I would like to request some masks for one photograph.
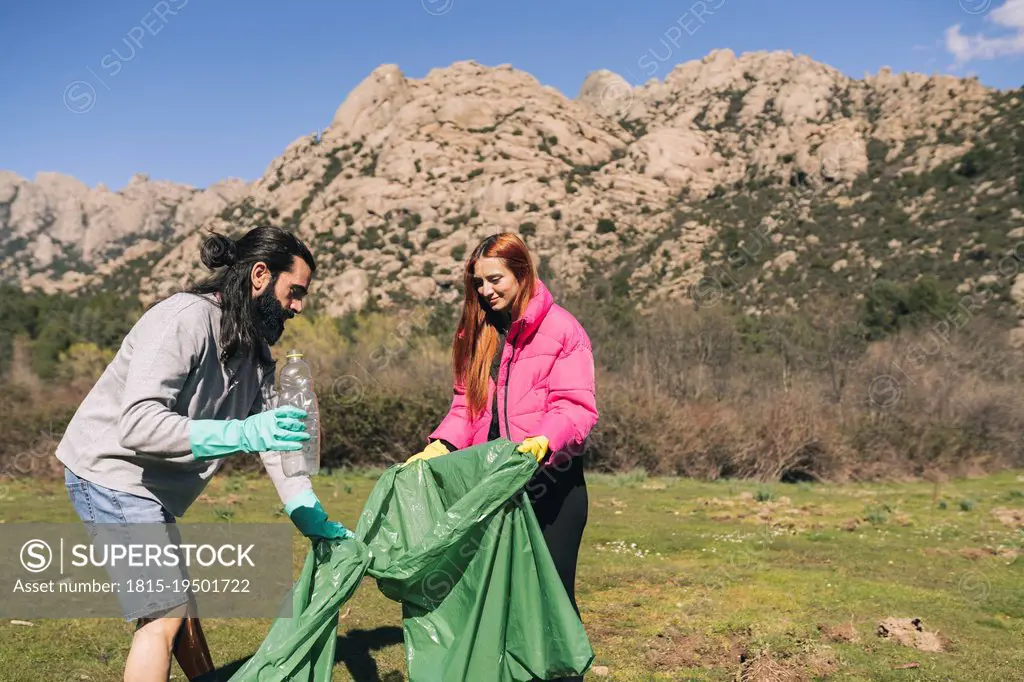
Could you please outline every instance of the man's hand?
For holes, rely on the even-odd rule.
[[[355,539],[354,533],[339,522],[329,521],[326,513],[316,495],[309,489],[299,494],[285,505],[285,510],[296,527],[306,538],[345,539]]]
[[[244,420],[192,420],[189,424],[189,434],[191,449],[194,457],[199,460],[214,459],[240,452],[294,451],[302,449],[304,441],[308,441],[310,437],[302,420],[307,416],[306,412],[296,407],[284,406],[251,416]]]

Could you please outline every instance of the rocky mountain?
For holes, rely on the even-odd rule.
[[[46,291],[74,290],[83,285],[110,275],[130,262],[151,260],[165,252],[165,245],[190,233],[226,207],[243,199],[249,193],[246,184],[239,180],[223,181],[203,190],[167,182],[151,182],[145,174],[136,174],[122,191],[114,192],[101,185],[93,189],[70,177],[55,173],[40,173],[30,182],[9,171],[0,171],[0,281],[19,281],[23,287]]]
[[[458,299],[458,271],[467,249],[488,233],[516,229],[538,254],[542,273],[568,291],[608,281],[614,291],[643,302],[704,295],[734,296],[754,314],[799,305],[820,286],[862,292],[875,281],[933,274],[952,287],[972,287],[1005,256],[1016,227],[1024,231],[1020,92],[998,92],[969,79],[882,71],[859,81],[803,56],[782,52],[742,54],[720,49],[635,88],[609,70],[591,73],[574,100],[507,65],[492,67],[464,61],[411,80],[395,65],[380,66],[349,94],[322,135],[296,139],[251,186],[232,181],[202,191],[140,180],[119,193],[86,188],[72,179],[46,175],[31,183],[0,173],[0,277],[32,286],[115,288],[151,301],[200,274],[197,245],[205,228],[233,232],[267,222],[296,230],[316,251],[321,267],[316,296],[334,314],[357,308],[372,300],[383,306]],[[1013,282],[1003,280],[985,285],[1010,305]]]

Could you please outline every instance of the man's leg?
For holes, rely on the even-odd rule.
[[[70,500],[79,516],[87,525],[95,524],[100,541],[112,542],[121,538],[117,528],[123,525],[125,536],[131,539],[133,524],[165,524],[173,529],[174,517],[159,504],[151,500],[112,490],[85,480],[66,470],[65,481]],[[165,609],[141,612],[155,617],[137,618],[137,627],[125,666],[124,677],[126,682],[157,680],[164,682],[169,678],[170,660],[176,637],[190,605],[186,603]],[[137,603],[128,608],[122,601],[128,620],[136,620]],[[145,539],[152,540],[148,535],[144,534]],[[143,599],[146,595],[135,595]]]
[[[167,617],[151,619],[147,618],[139,619],[125,667],[124,682],[165,682],[169,679],[171,655],[175,640],[183,621],[183,616],[173,615],[179,612],[184,615],[187,606],[183,605],[168,613]]]
[[[171,653],[189,680],[194,680],[205,674],[213,672],[215,668],[198,618],[190,617],[140,618],[125,669],[125,681],[138,679],[143,680],[155,679],[166,680],[169,673]],[[145,667],[152,667],[154,671],[165,670],[164,677],[145,677]],[[185,605],[173,610],[174,613],[185,611]]]

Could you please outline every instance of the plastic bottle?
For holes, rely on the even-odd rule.
[[[319,416],[317,397],[314,390],[310,367],[303,359],[303,354],[296,350],[290,350],[286,355],[287,361],[280,374],[279,406],[291,405],[306,411],[308,415],[304,421],[310,437],[301,450],[281,452],[282,467],[285,475],[291,477],[318,474],[320,463]]]

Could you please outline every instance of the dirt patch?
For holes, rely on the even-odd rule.
[[[605,500],[595,499],[591,504],[596,507],[602,508],[607,507],[618,509],[628,508],[628,504],[615,498],[609,498]]]
[[[712,498],[697,498],[693,501],[694,507],[709,507],[732,508],[738,505],[735,500],[724,499],[716,497]]]
[[[862,524],[862,520],[858,518],[852,518],[854,519],[849,519],[840,525],[840,529],[848,532],[852,532],[857,530]]]
[[[827,647],[816,650],[808,658],[807,665],[814,679],[819,679],[826,678],[839,670],[839,662],[838,657],[832,649]]]
[[[992,510],[992,515],[1003,524],[1011,528],[1024,528],[1024,509],[997,508]]]
[[[823,638],[831,642],[840,643],[855,643],[859,641],[860,637],[852,623],[846,623],[834,626],[822,623],[817,626],[820,633]]]
[[[964,548],[958,551],[959,555],[965,558],[975,560],[985,558],[997,557],[1002,559],[1013,560],[1024,554],[1021,550],[1011,547],[1000,546],[996,548],[992,547],[976,548]]]
[[[892,518],[892,522],[896,524],[904,527],[908,527],[913,525],[913,521],[909,514],[901,512],[895,514]]]
[[[889,617],[879,623],[877,630],[878,636],[886,639],[890,639],[902,645],[928,652],[939,652],[944,651],[945,647],[943,642],[938,633],[925,631],[919,618],[897,618]]]
[[[946,557],[953,556],[951,550],[944,548],[936,548],[931,547],[927,548],[923,548],[922,551],[926,556],[939,556]]]
[[[693,501],[696,507],[707,511],[709,519],[715,521],[738,521],[792,531],[802,531],[810,529],[819,529],[824,527],[823,523],[811,521],[809,517],[822,515],[819,511],[813,511],[808,507],[794,507],[790,498],[784,496],[777,499],[759,502],[752,493],[746,492],[732,499],[714,498],[699,498]]]
[[[652,670],[671,671],[694,667],[727,668],[734,666],[741,658],[742,647],[737,638],[717,639],[702,635],[687,635],[670,626],[663,632],[647,640],[644,647],[645,660]]]
[[[803,682],[808,679],[802,670],[788,662],[777,660],[768,650],[763,650],[744,662],[738,678],[740,682]]]

